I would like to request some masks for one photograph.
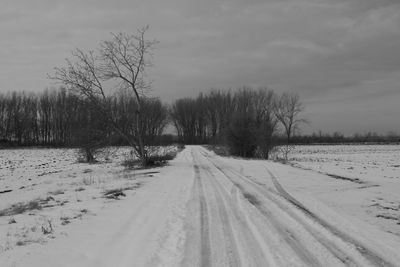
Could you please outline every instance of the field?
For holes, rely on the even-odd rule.
[[[337,202],[343,199],[343,203],[347,203],[347,207],[343,207],[347,212],[371,223],[375,224],[389,232],[400,236],[400,145],[308,145],[306,146],[296,146],[293,150],[290,156],[290,161],[294,166],[318,172],[327,175],[333,179],[338,179],[343,181],[347,186],[339,189],[335,188],[322,190],[320,194],[326,201]]]
[[[153,175],[145,170],[140,171],[129,170],[122,166],[124,161],[131,157],[129,148],[110,148],[98,158],[99,162],[92,164],[82,163],[78,161],[79,155],[77,149],[14,149],[0,150],[0,253],[31,244],[43,244],[63,234],[63,228],[69,224],[79,222],[87,218],[95,216],[97,212],[114,201],[127,195],[134,194],[135,190],[145,183],[144,178],[150,179]]]
[[[165,166],[151,169],[126,169],[124,162],[131,157],[129,148],[109,149],[93,164],[79,162],[75,149],[24,149],[0,150],[0,266],[97,266],[336,266],[395,266],[400,260],[398,253],[400,249],[400,178],[398,158],[400,146],[339,145],[335,146],[297,146],[291,151],[289,164],[263,160],[253,160],[219,156],[202,146],[188,146]],[[168,151],[177,150],[170,147]]]

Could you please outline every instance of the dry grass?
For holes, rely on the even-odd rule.
[[[160,167],[165,166],[168,162],[169,161],[174,159],[180,150],[184,149],[184,145],[180,145],[182,146],[179,146],[177,151],[175,148],[165,147],[157,147],[153,149],[149,149],[148,154],[146,161],[146,165],[142,167],[142,163],[139,159],[130,157],[123,161],[122,164],[126,169],[144,169],[149,168]]]
[[[70,223],[71,223],[71,218],[70,218],[66,216],[62,216],[61,218],[60,216],[61,224],[62,225],[66,225]]]
[[[140,161],[137,159],[127,158],[129,159],[126,159],[120,164],[127,169],[135,169],[139,167],[140,165]]]
[[[76,192],[80,192],[85,190],[85,188],[81,187],[75,189]]]
[[[61,189],[57,189],[59,190],[52,191],[47,194],[53,195],[57,195],[64,194],[64,191]]]
[[[103,192],[104,197],[110,199],[120,199],[121,196],[125,197],[126,195],[124,191],[131,190],[133,190],[139,188],[141,184],[139,183],[136,184],[131,186],[127,186],[122,188],[110,189]]]
[[[28,202],[23,202],[15,204],[14,203],[11,207],[1,210],[0,211],[0,216],[11,216],[24,213],[28,211],[37,210],[41,210],[42,208],[42,204],[44,200],[40,199],[36,199]]]
[[[125,198],[126,194],[125,194],[123,189],[109,189],[111,190],[106,190],[103,194],[105,198],[112,199],[120,199],[120,196],[124,196]]]
[[[55,207],[53,206],[58,205],[62,206],[69,201],[56,201],[52,196],[48,196],[48,197],[44,199],[40,198],[26,202],[22,202],[14,204],[13,204],[8,208],[1,210],[0,211],[0,217],[3,216],[12,216],[35,210],[41,210],[44,208]],[[55,201],[56,203],[49,204],[50,201]]]
[[[52,234],[54,230],[53,231],[53,227],[51,221],[52,220],[47,220],[47,224],[42,225],[41,230],[42,228],[42,233],[46,235],[51,234]]]
[[[91,185],[95,183],[96,182],[94,177],[90,176],[91,177],[84,177],[83,180],[83,184],[86,185]]]
[[[169,152],[171,153],[169,153],[162,155],[155,155],[148,157],[146,165],[146,167],[158,167],[166,165],[168,161],[174,159],[177,153]]]

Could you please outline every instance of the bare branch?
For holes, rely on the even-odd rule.
[[[288,143],[294,131],[298,129],[299,125],[306,120],[299,118],[300,113],[304,111],[304,107],[300,100],[299,96],[297,94],[283,93],[281,96],[275,99],[274,107],[274,111],[275,115],[278,120],[282,125],[284,127]]]
[[[145,69],[151,65],[151,61],[146,57],[151,56],[152,50],[157,41],[150,41],[145,39],[145,34],[148,29],[148,25],[138,30],[136,35],[123,33],[113,34],[111,40],[101,42],[97,55],[94,51],[85,52],[79,49],[72,52],[72,59],[66,59],[66,67],[56,68],[54,76],[48,76],[52,79],[60,82],[76,93],[87,98],[94,105],[99,108],[108,120],[112,123],[114,130],[126,139],[145,163],[146,157],[146,152],[144,148],[142,128],[141,99],[145,91],[150,88],[150,82],[146,80]],[[113,85],[113,89],[129,89],[135,96],[137,104],[135,105],[136,111],[136,121],[135,136],[131,136],[121,130],[115,122],[113,115],[107,103],[107,97],[105,91],[105,84],[109,84]]]

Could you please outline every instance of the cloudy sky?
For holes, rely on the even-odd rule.
[[[154,80],[152,94],[169,102],[179,97],[192,96],[210,88],[236,88],[244,85],[268,87],[278,92],[289,91],[297,92],[306,106],[305,116],[311,124],[302,128],[305,133],[321,130],[325,132],[341,131],[346,134],[357,132],[377,131],[384,134],[391,130],[400,133],[400,0],[168,0],[115,0],[111,1],[99,0],[3,0],[0,11],[0,92],[6,92],[12,90],[39,91],[56,85],[45,77],[57,66],[61,66],[74,48],[94,49],[101,40],[109,39],[111,32],[132,32],[145,25],[150,25],[148,37],[159,41],[154,54],[154,66],[148,74]]]

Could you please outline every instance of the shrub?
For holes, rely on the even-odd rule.
[[[138,159],[132,158],[128,158],[124,160],[121,165],[127,169],[134,169],[138,166],[140,165],[140,161]]]
[[[147,158],[147,161],[146,166],[151,167],[161,166],[165,165],[168,161],[174,159],[176,155],[176,153],[166,153],[168,154],[160,155],[153,155]]]
[[[183,150],[185,147],[185,145],[181,143],[177,145],[178,150]]]
[[[251,116],[245,113],[236,113],[233,117],[230,124],[229,128],[227,132],[227,143],[231,154],[236,156],[247,157],[253,157],[257,147],[257,143],[256,128],[253,120]]]
[[[123,191],[123,189],[109,189],[111,190],[107,190],[103,193],[106,198],[113,199],[119,199],[120,196],[124,196],[125,198],[126,194]]]
[[[145,166],[143,166],[141,161],[139,159],[135,158],[131,155],[125,160],[122,162],[122,166],[123,166],[128,169],[134,169],[140,167],[145,168],[160,167],[166,165],[168,161],[174,159],[176,156],[178,152],[175,148],[166,147],[155,147],[151,148],[148,148],[148,154],[146,158]]]

